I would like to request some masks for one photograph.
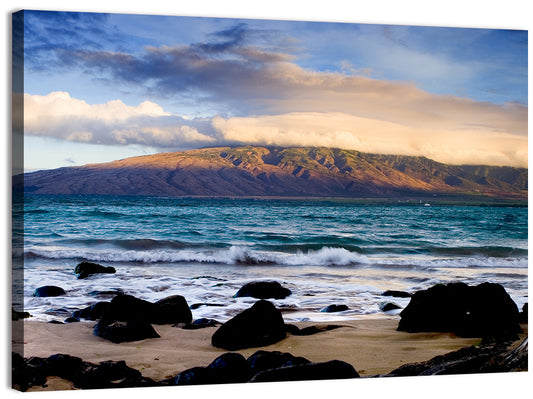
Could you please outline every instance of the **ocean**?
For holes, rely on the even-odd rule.
[[[282,311],[286,321],[338,321],[368,317],[397,317],[398,311],[381,312],[381,304],[392,302],[403,308],[410,298],[395,298],[382,296],[385,290],[417,291],[442,283],[461,281],[473,285],[488,281],[502,284],[520,308],[528,301],[528,209],[523,207],[440,206],[425,203],[372,204],[338,200],[240,199],[88,196],[28,196],[20,209],[15,203],[15,216],[24,217],[24,227],[14,224],[14,237],[24,237],[24,247],[13,247],[13,258],[24,263],[23,283],[20,288],[25,311],[30,312],[35,320],[63,320],[76,310],[102,300],[109,300],[108,292],[121,292],[152,301],[176,294],[183,295],[191,306],[194,319],[205,317],[223,322],[255,303],[255,298],[233,298],[239,288],[249,281],[276,280],[293,292],[283,300],[272,300]],[[84,260],[115,267],[116,274],[95,275],[78,281],[74,273],[75,265]],[[43,285],[58,285],[67,291],[67,296],[44,298],[32,297],[33,291]],[[331,304],[346,305],[349,310],[326,314],[322,309]]]

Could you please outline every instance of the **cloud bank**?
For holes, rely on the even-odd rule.
[[[488,164],[527,167],[527,125],[523,107],[513,104],[499,107],[488,103],[480,103],[453,97],[437,97],[422,93],[419,99],[414,94],[421,92],[403,84],[386,89],[400,91],[392,97],[402,98],[401,89],[406,101],[398,101],[391,113],[378,112],[377,105],[370,102],[376,91],[368,94],[370,103],[364,117],[345,112],[295,112],[239,117],[186,118],[166,112],[162,107],[148,100],[136,106],[129,106],[118,100],[102,104],[91,105],[64,92],[54,92],[44,96],[25,94],[25,134],[58,138],[66,140],[96,144],[126,145],[133,144],[155,147],[164,152],[206,146],[246,144],[292,146],[325,146],[357,150],[365,152],[424,156],[442,162],[457,164]],[[439,104],[439,112],[430,112],[431,106],[424,104],[423,95]],[[362,109],[365,102],[359,99]]]

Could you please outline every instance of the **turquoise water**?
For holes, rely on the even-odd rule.
[[[354,203],[319,201],[228,199],[182,199],[151,197],[61,196],[28,196],[24,205],[24,249],[14,255],[24,257],[24,287],[25,307],[42,319],[61,318],[70,311],[97,301],[93,291],[119,289],[148,300],[155,300],[173,294],[184,295],[189,303],[208,303],[222,306],[200,306],[192,312],[194,317],[208,317],[225,320],[252,303],[252,298],[231,298],[241,285],[248,281],[266,279],[279,281],[294,292],[285,300],[275,301],[289,320],[324,320],[354,318],[365,315],[384,316],[378,309],[381,302],[392,299],[379,295],[387,289],[419,290],[440,282],[459,281],[474,284],[488,281],[501,283],[520,306],[527,301],[527,208],[402,205],[363,205]],[[95,276],[85,280],[76,280],[72,270],[82,259],[117,268],[116,275]],[[67,289],[68,296],[60,298],[31,298],[35,287],[46,284],[60,285]],[[319,310],[332,303],[346,303],[350,310],[336,314],[325,314]],[[405,300],[393,299],[398,305],[405,306]]]

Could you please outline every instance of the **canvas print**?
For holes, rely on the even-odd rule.
[[[13,190],[12,386],[27,391],[301,381],[528,371],[528,164],[527,31],[469,28],[24,10],[13,13]]]

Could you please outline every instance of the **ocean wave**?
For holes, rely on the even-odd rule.
[[[60,247],[39,248],[35,247],[25,249],[24,256],[30,258],[69,259],[105,262],[165,263],[205,263],[235,265],[271,265],[304,266],[308,265],[325,266],[340,266],[355,265],[370,262],[366,256],[341,248],[322,247],[318,250],[310,250],[306,252],[287,253],[260,251],[240,246],[233,246],[226,249],[216,249],[196,250],[192,249],[174,250],[132,250],[118,251],[110,249],[87,249]]]
[[[382,252],[374,254],[364,253],[357,246],[352,250],[342,247],[325,246],[283,247],[254,248],[236,245],[227,247],[212,245],[206,246],[201,244],[187,245],[178,241],[166,242],[151,240],[120,240],[124,249],[102,246],[75,247],[65,246],[35,246],[25,247],[24,254],[26,258],[70,259],[99,262],[146,263],[200,263],[234,265],[325,266],[340,266],[369,265],[387,268],[464,268],[473,267],[477,268],[490,267],[527,268],[528,264],[527,251],[522,250],[480,251],[476,250],[458,254],[454,251],[438,251],[432,254],[411,252],[402,254]],[[486,253],[495,254],[498,256],[490,256]]]

